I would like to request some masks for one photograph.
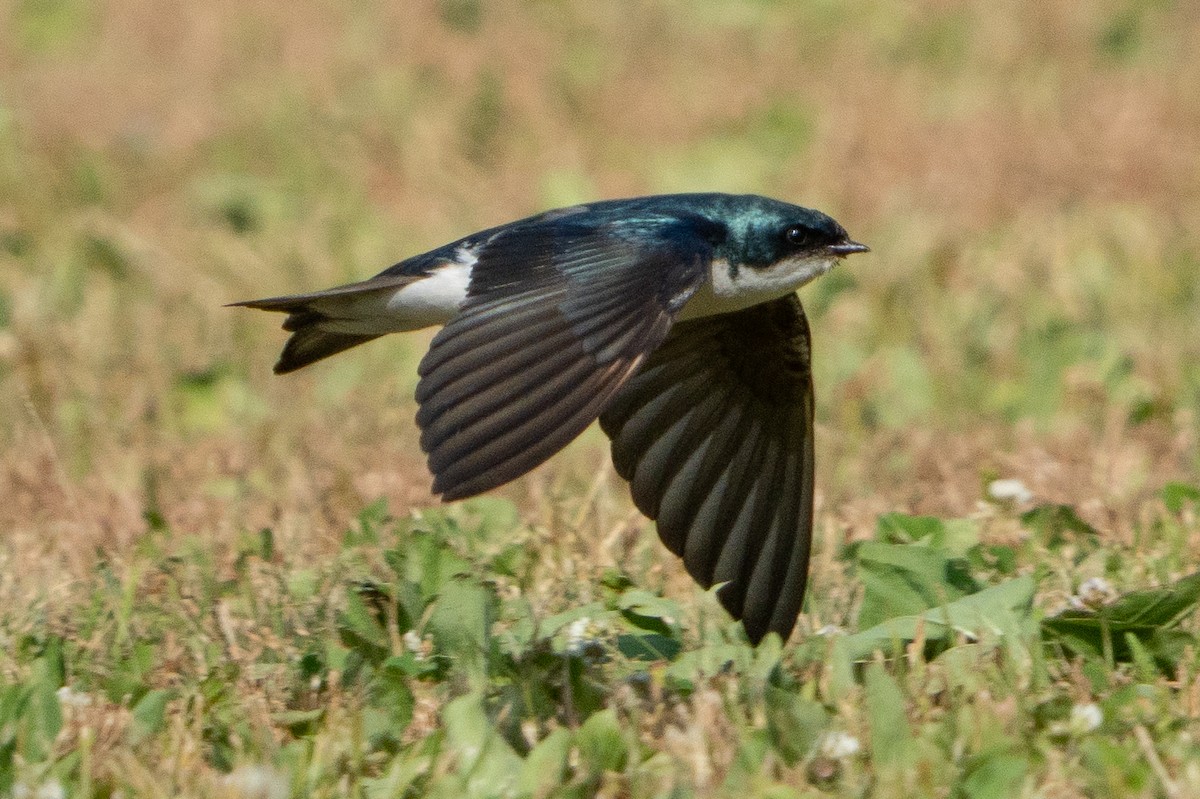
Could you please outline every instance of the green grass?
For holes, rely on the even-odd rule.
[[[15,0],[0,5],[0,786],[0,796],[700,796],[1183,797],[1200,793],[1200,629],[1191,613],[1200,597],[1200,135],[1200,25],[1186,4],[1015,3],[1002,11],[935,4],[433,2],[416,7],[245,4],[230,10]],[[442,508],[433,501],[413,422],[415,370],[427,333],[376,343],[288,379],[268,374],[282,339],[274,320],[221,305],[365,277],[407,255],[539,209],[595,198],[679,190],[755,191],[823,208],[874,248],[801,292],[813,323],[818,407],[817,543],[806,610],[794,639],[750,648],[713,597],[697,589],[632,506],[594,429],[543,468],[492,496]],[[1030,498],[992,499],[989,484],[1019,478]]]

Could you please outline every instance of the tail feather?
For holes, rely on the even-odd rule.
[[[418,278],[405,276],[371,280],[314,293],[276,297],[232,303],[236,307],[246,307],[288,314],[281,327],[291,333],[274,368],[275,374],[286,374],[393,331],[366,321],[366,330],[360,314],[375,308],[364,309],[361,304],[381,298],[376,304],[384,302],[390,293]]]
[[[380,337],[376,335],[329,333],[314,326],[296,328],[286,343],[273,370],[275,374],[286,374],[353,347]]]

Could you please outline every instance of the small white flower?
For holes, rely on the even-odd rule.
[[[988,486],[987,491],[990,498],[997,502],[1012,502],[1018,504],[1023,504],[1029,502],[1034,498],[1033,494],[1021,480],[1013,478],[993,480]]]
[[[596,654],[598,650],[602,650],[602,643],[601,638],[604,632],[603,626],[589,617],[582,617],[568,624],[565,631],[567,653],[574,656],[583,656]]]
[[[38,799],[65,799],[66,793],[62,784],[56,780],[51,780],[42,784],[34,795]]]
[[[422,643],[420,635],[414,630],[411,629],[402,634],[402,638],[406,649],[410,651],[415,651],[421,648]]]
[[[816,630],[815,634],[818,636],[826,637],[845,634],[845,630],[840,626],[832,624],[828,624]]]
[[[1098,729],[1103,722],[1103,710],[1094,702],[1081,705],[1074,705],[1071,710],[1068,726],[1070,732],[1076,735],[1082,735]]]
[[[61,783],[56,780],[51,780],[42,784],[34,792],[26,783],[18,782],[12,785],[11,792],[12,799],[65,799],[66,793]]]
[[[83,692],[78,692],[68,686],[62,686],[56,692],[57,698],[62,706],[74,708],[80,708],[88,706],[92,704],[93,700],[92,696]]]
[[[289,785],[286,776],[271,767],[263,765],[247,765],[236,768],[222,779],[224,783],[235,795],[249,799],[285,799],[289,794]]]
[[[861,742],[854,736],[842,731],[830,731],[821,736],[818,749],[821,755],[833,759],[845,759],[853,756],[861,750]]]
[[[1115,600],[1119,595],[1110,582],[1101,577],[1094,577],[1081,582],[1077,594],[1070,599],[1070,604],[1077,609],[1093,609],[1101,607]]]

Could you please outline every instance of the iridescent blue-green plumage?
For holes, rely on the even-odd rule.
[[[550,230],[567,225],[609,226],[630,238],[651,235],[682,220],[694,220],[697,234],[710,238],[714,246],[713,258],[736,265],[765,266],[784,255],[785,243],[777,234],[782,225],[801,224],[811,229],[816,237],[829,242],[847,239],[847,232],[834,219],[819,211],[756,195],[733,195],[721,193],[683,193],[594,202],[546,212],[475,233],[423,254],[401,261],[380,275],[421,275],[453,258],[462,247],[487,240],[502,232],[532,226]],[[688,235],[680,228],[679,236]]]
[[[597,420],[611,439],[615,470],[630,483],[634,504],[657,523],[660,536],[702,586],[721,584],[717,596],[755,643],[772,630],[787,639],[798,617],[807,577],[813,509],[813,411],[809,331],[795,288],[823,273],[844,255],[863,251],[833,219],[817,211],[757,196],[682,194],[600,202],[552,211],[474,234],[405,260],[364,282],[311,294],[252,301],[243,305],[289,313],[284,327],[293,333],[275,370],[288,372],[382,334],[443,322],[419,368],[417,421],[437,494],[448,500],[471,496],[511,481],[539,465]]]

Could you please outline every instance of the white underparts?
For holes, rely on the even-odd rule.
[[[329,318],[320,322],[320,328],[329,332],[363,335],[380,335],[388,333],[410,331],[446,323],[456,315],[466,298],[474,256],[464,252],[457,261],[433,269],[428,276],[396,289],[388,287],[367,289],[362,292],[328,296],[312,303],[314,308]]]
[[[817,257],[785,259],[762,269],[741,265],[731,269],[728,261],[716,260],[711,264],[712,278],[698,289],[682,310],[679,319],[691,319],[736,311],[788,295],[814,279],[827,273],[836,262],[836,257]]]
[[[430,276],[406,286],[393,293],[387,302],[387,311],[398,320],[403,320],[405,331],[429,326],[445,324],[456,314],[466,300],[473,260],[469,263],[457,262],[435,269]]]

